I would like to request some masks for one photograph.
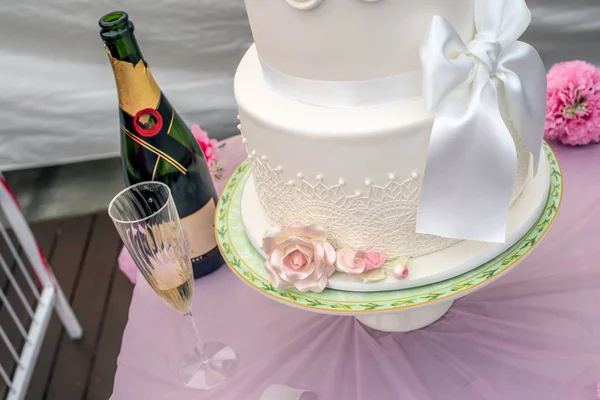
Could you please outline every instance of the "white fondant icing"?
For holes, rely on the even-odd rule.
[[[324,1],[322,0],[285,0],[289,5],[297,9],[305,11],[314,9],[315,8]],[[380,0],[361,0],[367,3],[373,3],[378,1]]]
[[[320,4],[321,4],[323,0],[285,0],[289,5],[299,10],[308,11],[306,10],[311,10],[315,8]]]
[[[457,30],[464,41],[469,42],[475,34],[474,13],[475,0],[387,0],[368,4],[363,0],[292,1],[272,0],[245,0],[246,7],[254,40],[263,59],[275,69],[289,75],[303,78],[336,81],[358,81],[393,76],[420,69],[419,47],[433,15],[440,15],[450,22]],[[314,9],[318,4],[318,9],[308,12],[298,12],[298,8]]]

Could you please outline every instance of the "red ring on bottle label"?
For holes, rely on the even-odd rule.
[[[141,110],[136,113],[133,119],[135,131],[144,137],[152,137],[159,133],[162,128],[163,124],[163,120],[161,116],[156,109],[151,108],[147,108]],[[156,120],[155,125],[148,129],[142,127],[139,123],[139,118],[144,115],[149,115],[153,116]]]

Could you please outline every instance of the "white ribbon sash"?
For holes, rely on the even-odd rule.
[[[373,80],[353,81],[330,81],[301,78],[288,75],[272,67],[258,55],[265,80],[270,86],[281,94],[296,101],[329,108],[347,109],[370,108],[384,106],[411,98],[420,96],[422,90],[421,79],[421,71],[414,71],[407,73]]]
[[[449,22],[438,16],[434,17],[421,47],[423,78],[423,94],[427,107],[435,113],[417,219],[417,232],[437,235],[451,238],[495,242],[505,242],[508,211],[516,172],[517,158],[515,145],[505,121],[510,120],[533,156],[535,169],[539,162],[545,119],[546,73],[542,60],[534,48],[517,40],[525,31],[532,18],[524,0],[475,0],[475,19],[477,34],[473,41],[465,45],[459,35]],[[501,107],[509,115],[501,115]]]

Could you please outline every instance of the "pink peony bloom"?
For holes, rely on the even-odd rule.
[[[583,145],[600,141],[600,70],[591,64],[581,61],[574,61],[555,64],[548,73],[547,104],[545,134],[545,139],[553,139],[569,145]]]
[[[279,289],[294,287],[302,292],[310,291],[319,292],[323,291],[326,286],[328,279],[333,273],[335,269],[334,264],[336,257],[336,253],[333,247],[326,240],[326,231],[321,227],[314,225],[306,225],[301,222],[293,222],[287,226],[281,226],[272,228],[263,239],[262,248],[267,256],[265,267],[273,284]]]
[[[338,270],[353,275],[359,275],[368,271],[380,268],[386,262],[386,257],[379,253],[374,252],[354,251],[345,247],[344,249],[338,251],[336,265]]]
[[[216,139],[211,139],[205,131],[201,129],[200,125],[191,125],[191,131],[194,137],[197,141],[200,146],[208,164],[209,168],[213,168],[217,162],[219,157],[218,150],[218,143]]]

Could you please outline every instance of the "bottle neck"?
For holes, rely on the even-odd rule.
[[[100,35],[106,46],[107,50],[112,58],[122,61],[127,61],[135,65],[143,58],[135,37],[134,32],[135,28],[127,13],[123,11],[113,11],[101,17],[99,21],[100,31]]]
[[[134,65],[138,64],[138,62],[143,61],[143,57],[133,31],[133,25],[125,31],[119,33],[117,37],[108,39],[103,37],[104,42],[109,56],[116,60],[129,62]]]

